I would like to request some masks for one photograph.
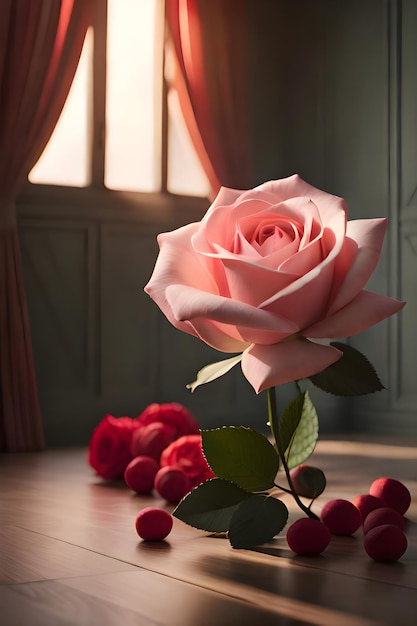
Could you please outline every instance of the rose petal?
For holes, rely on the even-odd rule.
[[[307,246],[291,255],[289,254],[287,259],[283,261],[279,268],[280,272],[284,272],[297,275],[298,277],[306,274],[320,264],[326,258],[323,254],[322,239],[317,239],[311,242]]]
[[[246,328],[239,326],[238,329],[242,338],[247,344],[246,348],[250,344],[274,344],[279,342],[298,332],[298,330],[290,333],[286,333],[275,331],[271,331],[260,329]]]
[[[297,328],[294,323],[285,317],[276,313],[272,314],[266,311],[241,302],[219,296],[190,287],[174,284],[166,288],[166,294],[174,315],[178,321],[191,320],[198,318],[212,320],[224,323],[265,330],[271,330],[288,334],[296,332]]]
[[[238,330],[235,326],[223,324],[209,320],[195,319],[189,323],[193,330],[193,334],[202,340],[208,345],[217,350],[228,353],[241,352],[246,349],[251,342],[247,341],[239,334]]]
[[[206,214],[206,216],[215,209],[220,206],[226,206],[234,203],[236,199],[240,197],[243,191],[225,187],[221,187],[217,195],[213,201],[209,210]]]
[[[239,201],[237,207],[229,206],[226,211],[224,207],[218,207],[213,210],[210,209],[204,217],[198,230],[193,237],[193,245],[195,250],[203,254],[213,254],[212,244],[215,243],[229,251],[233,252],[235,232],[238,224],[243,217],[253,215],[262,215],[263,211],[269,211],[270,205],[264,201],[251,199],[244,202]]]
[[[326,192],[314,187],[296,175],[273,181],[269,181],[259,186],[254,190],[259,196],[275,204],[279,201],[302,196],[311,199],[319,208],[322,224],[338,233],[340,227],[341,221],[346,221],[347,207],[346,203],[344,199]],[[243,198],[247,192],[241,196]],[[343,232],[345,231],[345,227],[343,227]]]
[[[223,258],[233,258],[238,255],[249,261],[258,260],[260,248],[253,239],[263,223],[283,229],[283,234],[292,232],[291,240],[296,235],[302,234],[303,239],[301,247],[305,247],[310,239],[311,233],[314,233],[313,238],[318,236],[320,229],[320,215],[316,207],[308,198],[298,197],[279,203],[275,201],[272,205],[264,200],[251,198],[244,200],[240,199],[236,207],[221,207],[216,211],[209,211],[203,219],[200,227],[193,235],[193,247],[196,252],[211,256]],[[285,236],[273,253],[277,258],[275,269],[290,256],[292,252],[285,253]],[[294,252],[299,248],[298,240]],[[344,233],[344,215],[342,215]]]
[[[284,310],[286,316],[294,322],[298,329],[303,329],[322,319],[325,314],[332,283],[333,267],[333,263],[328,263],[318,267],[296,281],[288,287],[284,289],[273,298],[261,305],[263,309],[274,315],[279,314]]]
[[[161,467],[172,466],[180,466],[192,482],[193,487],[207,479],[215,477],[204,456],[202,451],[201,434],[197,435],[188,435],[181,437],[169,445],[162,453],[160,460]]]
[[[365,330],[402,309],[405,303],[388,297],[364,290],[347,305],[331,316],[306,329],[302,332],[303,336],[311,338],[338,338],[357,334]]]
[[[276,343],[284,339],[298,331],[299,329],[287,332],[268,330],[223,324],[209,320],[195,319],[190,323],[193,327],[195,334],[203,341],[213,348],[221,351],[230,353],[237,352],[243,352],[251,343],[263,343],[261,344]],[[233,339],[232,333],[237,334],[239,339]]]
[[[347,223],[347,237],[343,248],[335,263],[334,288],[334,299],[328,313],[331,314],[343,307],[353,299],[367,283],[378,262],[388,222],[385,218],[377,219],[355,220]]]
[[[271,345],[253,345],[244,352],[241,364],[243,373],[257,393],[274,386],[306,378],[323,370],[341,358],[342,352],[332,347],[314,343],[302,338],[298,338]]]
[[[191,244],[191,237],[200,224],[193,223],[168,233],[163,233],[158,236],[158,241],[161,251],[158,257],[151,277],[144,290],[156,303],[171,323],[177,328],[190,334],[197,335],[192,326],[185,320],[180,320],[174,315],[166,294],[167,287],[173,284],[196,285],[201,289],[210,292],[217,293],[222,276],[217,276],[217,280],[205,265],[205,257],[194,254]],[[178,262],[179,249],[181,253],[181,263]]]
[[[193,327],[193,333],[215,349],[225,352],[243,352],[249,344],[263,337],[262,342],[276,342],[300,330],[290,321],[278,315],[267,312],[234,300],[217,296],[179,285],[173,285],[167,289],[167,294],[173,313],[181,319],[191,316],[190,323]],[[267,333],[272,333],[268,338]]]
[[[297,280],[298,276],[292,274],[269,269],[253,263],[243,263],[241,259],[236,258],[224,260],[224,264],[225,272],[230,292],[230,297],[256,307],[260,305],[266,300],[276,295],[276,293],[283,290]]]
[[[109,414],[107,414],[96,427],[93,432],[89,442],[88,455],[88,460],[90,464],[99,476],[109,480],[115,480],[123,477],[124,470],[132,458],[130,447],[131,440],[133,432],[138,428],[137,421],[129,417],[121,417],[117,418]]]
[[[181,404],[176,402],[169,402],[167,403],[153,403],[149,405],[137,416],[136,421],[141,427],[157,422],[166,424],[176,429],[176,436],[195,433],[199,433],[199,426],[193,414],[185,407]]]

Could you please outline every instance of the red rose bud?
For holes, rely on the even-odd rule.
[[[326,486],[326,477],[321,469],[306,465],[300,465],[290,471],[290,474],[294,489],[299,496],[310,498],[317,498],[324,490]]]
[[[363,529],[365,534],[371,530],[371,529],[384,524],[396,525],[402,530],[404,530],[404,520],[401,514],[394,509],[387,507],[382,507],[370,512],[364,521],[363,525]]]
[[[385,501],[378,497],[368,494],[360,494],[354,498],[353,503],[359,510],[361,513],[363,521],[365,520],[368,514],[372,511],[379,508],[385,507],[386,505]]]
[[[162,422],[153,422],[149,424],[138,428],[132,435],[131,448],[131,452],[133,456],[148,456],[153,457],[159,463],[160,457],[162,452],[171,442],[175,440],[177,431],[173,426]]]
[[[320,521],[308,517],[299,519],[291,525],[288,529],[286,537],[289,546],[292,551],[299,555],[319,555],[325,550],[329,543],[331,538],[331,534],[328,528]]]
[[[352,535],[358,530],[362,523],[362,516],[360,510],[350,501],[342,499],[334,499],[325,504],[321,512],[321,520],[333,535]]]
[[[154,487],[158,494],[169,502],[176,503],[178,502],[191,490],[192,486],[188,477],[180,467],[172,466],[167,466],[160,469],[155,476]]]
[[[126,483],[128,487],[137,493],[148,493],[153,490],[155,477],[160,467],[153,457],[138,456],[129,463],[125,470],[124,477]]]
[[[396,510],[402,515],[404,515],[408,509],[411,503],[411,494],[407,487],[399,481],[395,479],[382,477],[375,480],[371,485],[369,493],[376,497],[382,498],[385,502],[387,506]]]
[[[169,513],[161,509],[148,507],[140,511],[136,518],[135,523],[136,530],[139,536],[145,541],[159,541],[164,539],[168,536],[172,529],[173,523],[173,518]]]
[[[375,561],[396,561],[405,553],[408,544],[407,539],[405,534],[398,526],[389,524],[383,524],[372,529],[365,535],[364,542],[364,548],[368,555]]]

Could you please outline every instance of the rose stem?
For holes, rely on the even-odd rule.
[[[290,490],[290,491],[297,504],[308,517],[315,519],[319,519],[318,516],[313,513],[309,507],[305,506],[299,497],[294,488],[287,462],[285,456],[285,452],[282,448],[279,436],[279,426],[277,409],[276,404],[275,387],[267,388],[268,408],[268,414],[271,431],[276,443],[279,456],[284,469]]]

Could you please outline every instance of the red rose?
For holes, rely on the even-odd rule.
[[[185,407],[178,403],[167,403],[161,404],[155,403],[148,406],[137,418],[137,420],[141,426],[146,426],[151,423],[156,422],[164,423],[176,429],[172,439],[175,439],[183,435],[194,434],[199,434],[199,427],[197,421],[189,411]]]
[[[202,448],[201,435],[186,435],[179,438],[168,446],[162,453],[160,460],[161,467],[168,466],[180,466],[187,475],[192,483],[192,487],[194,487],[210,478],[214,478],[215,476],[208,464],[203,454]]]
[[[111,415],[106,415],[94,430],[89,443],[88,458],[88,462],[98,475],[105,479],[112,480],[123,478],[124,472],[128,464],[132,459],[132,455],[130,449],[131,440],[133,432],[138,428],[138,421],[129,417],[121,417],[117,418]]]

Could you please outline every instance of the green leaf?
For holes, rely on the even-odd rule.
[[[281,416],[275,429],[275,432],[278,432],[279,438],[278,444],[283,453],[286,451],[292,439],[300,421],[304,403],[304,393],[300,394],[285,407]]]
[[[308,459],[314,450],[318,438],[319,426],[317,413],[307,391],[305,391],[289,404],[284,410],[279,423],[279,434],[280,444],[285,455],[289,469],[296,467]]]
[[[331,345],[343,352],[343,356],[336,362],[321,372],[310,377],[311,382],[316,386],[325,392],[340,396],[354,396],[370,394],[385,389],[378,377],[374,368],[367,358],[359,351],[350,345],[332,341]]]
[[[227,373],[233,367],[240,362],[242,358],[242,353],[231,358],[207,365],[197,372],[197,377],[195,381],[186,385],[186,388],[191,390],[192,393],[198,386],[213,381]]]
[[[242,426],[229,426],[222,428],[202,431],[202,444],[205,456],[214,473],[221,478],[232,481],[247,491],[257,492],[269,489],[273,487],[279,464],[278,454],[273,446],[265,436],[253,429]]]
[[[216,478],[202,483],[189,493],[178,505],[173,512],[173,516],[194,527],[209,532],[227,532],[229,528],[231,518],[236,508],[241,502],[250,497],[250,494],[231,482]]]
[[[233,548],[239,549],[250,548],[271,541],[284,527],[288,518],[288,510],[284,503],[276,498],[259,494],[255,494],[240,504],[236,509],[231,519],[229,531],[229,539]]]

